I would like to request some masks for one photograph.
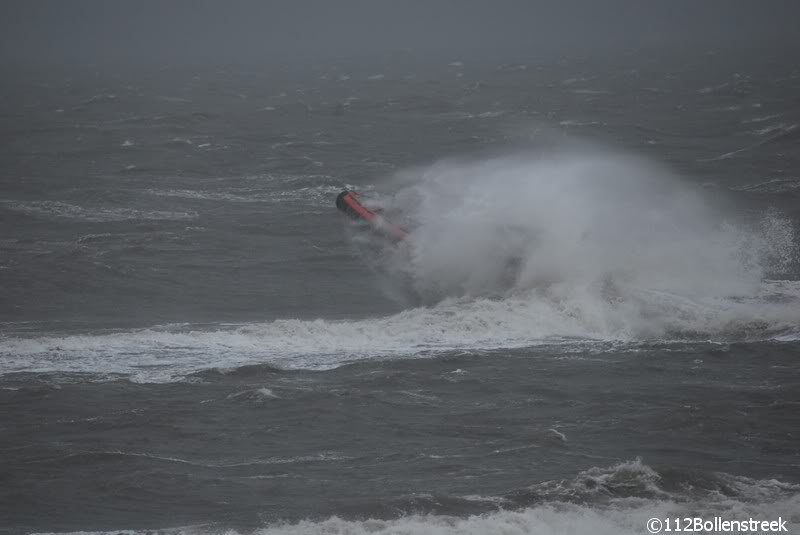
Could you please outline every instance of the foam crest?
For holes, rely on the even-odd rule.
[[[0,338],[0,375],[15,372],[69,372],[127,376],[134,381],[161,382],[210,368],[229,368],[255,364],[268,364],[284,368],[329,369],[351,361],[368,358],[426,356],[454,350],[491,350],[503,348],[545,348],[550,352],[588,350],[605,351],[610,340],[617,351],[645,340],[668,337],[673,340],[797,340],[800,317],[800,285],[784,281],[765,284],[756,299],[695,299],[650,291],[622,303],[596,300],[592,293],[573,303],[554,301],[548,297],[532,298],[529,294],[501,299],[448,299],[437,305],[406,310],[398,314],[376,318],[336,321],[290,319],[240,325],[200,326],[180,325],[130,331],[31,338],[17,337]]]
[[[518,511],[503,510],[495,513],[464,518],[432,515],[422,516],[407,516],[394,520],[349,521],[334,517],[321,522],[304,521],[296,524],[275,526],[257,531],[258,535],[312,535],[316,534],[335,535],[370,535],[393,534],[424,535],[490,535],[567,534],[584,535],[589,533],[601,535],[636,534],[646,533],[646,522],[651,518],[681,518],[696,515],[693,508],[665,502],[650,502],[637,505],[600,509],[572,504],[545,505]],[[800,500],[795,499],[769,509],[769,514],[759,510],[748,510],[749,515],[737,514],[735,518],[742,519],[775,520],[782,514],[782,519],[787,519]],[[790,520],[786,525],[789,530],[799,524]]]
[[[360,358],[426,355],[442,351],[548,347],[583,348],[598,341],[628,344],[657,341],[745,341],[798,339],[800,320],[800,282],[763,279],[766,275],[781,276],[796,268],[796,247],[792,221],[775,210],[767,211],[759,223],[745,227],[710,207],[703,194],[652,163],[595,150],[497,158],[470,162],[447,161],[399,175],[396,197],[385,206],[387,217],[408,226],[412,236],[398,248],[391,247],[373,260],[395,293],[411,297],[417,306],[391,316],[341,321],[284,319],[271,322],[221,326],[171,326],[134,331],[33,338],[0,337],[0,373],[60,371],[126,375],[137,381],[166,381],[207,368],[265,364],[292,368],[325,369]],[[311,187],[302,179],[295,190]]]
[[[424,308],[408,310],[396,315],[359,321],[281,320],[267,323],[197,328],[190,326],[172,326],[134,331],[99,334],[0,339],[0,373],[61,371],[128,375],[135,381],[155,382],[168,381],[178,376],[213,367],[229,368],[251,364],[267,363],[287,368],[327,369],[355,359],[397,355],[410,356],[422,353],[458,349],[530,346],[548,342],[541,336],[557,327],[544,323],[539,331],[532,332],[530,312],[522,310],[514,313],[515,303],[483,300],[469,303],[452,303],[429,309]]]
[[[446,534],[525,534],[646,533],[646,521],[652,518],[699,517],[710,520],[716,515],[728,520],[739,519],[775,520],[780,517],[787,521],[787,528],[800,525],[800,518],[794,514],[800,504],[800,487],[772,480],[758,480],[727,474],[708,474],[713,483],[707,486],[725,488],[724,494],[714,490],[691,491],[691,485],[680,485],[681,491],[668,492],[660,475],[654,469],[637,459],[609,467],[594,467],[569,480],[534,485],[530,489],[538,496],[536,505],[515,509],[500,509],[494,512],[464,517],[440,515],[409,515],[394,519],[353,521],[334,517],[319,522],[309,521],[274,525],[258,531],[259,535],[330,534],[382,534],[397,533],[441,535]]]
[[[564,488],[579,487],[596,489],[595,495],[544,495],[534,506],[502,509],[508,500],[494,497],[474,496],[461,497],[467,501],[495,502],[500,504],[496,511],[467,516],[456,516],[437,514],[408,514],[390,519],[349,520],[335,516],[319,521],[307,520],[291,523],[275,523],[252,532],[258,535],[369,535],[393,534],[416,535],[474,535],[573,534],[647,534],[646,523],[651,518],[667,519],[697,517],[707,520],[719,517],[725,520],[745,520],[750,518],[770,521],[783,518],[790,533],[800,527],[800,518],[796,513],[800,508],[800,488],[796,485],[769,480],[757,480],[725,474],[714,474],[721,484],[729,485],[725,495],[714,491],[693,495],[684,492],[668,493],[663,490],[659,474],[637,459],[606,468],[592,468],[561,484]],[[168,533],[237,535],[237,531],[206,525],[159,530]],[[116,530],[112,533],[126,533],[133,535],[140,532]]]

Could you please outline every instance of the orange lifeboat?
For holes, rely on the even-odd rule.
[[[344,190],[336,197],[336,207],[350,218],[368,225],[371,229],[395,242],[402,241],[408,237],[408,231],[402,227],[392,223],[375,211],[368,208],[361,203],[359,199],[362,195],[354,191]]]

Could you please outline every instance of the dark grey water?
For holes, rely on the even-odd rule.
[[[631,55],[611,59],[418,61],[403,57],[372,65],[362,59],[304,66],[138,70],[101,65],[74,70],[8,69],[0,101],[0,453],[0,527],[18,533],[165,529],[278,533],[481,533],[644,532],[648,517],[701,516],[784,518],[800,524],[800,451],[798,447],[800,284],[796,239],[800,217],[800,69],[780,51],[747,54]],[[342,188],[361,189],[410,227],[412,237],[398,248],[369,247],[332,206]]]

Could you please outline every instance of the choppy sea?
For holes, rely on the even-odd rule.
[[[298,65],[156,68],[98,65],[6,68],[0,104],[0,526],[9,533],[117,532],[224,533],[646,533],[646,519],[676,517],[788,519],[790,532],[800,527],[800,263],[797,255],[800,208],[800,67],[785,51],[733,54],[705,50],[694,54],[633,53],[613,58],[424,60],[401,56],[383,61],[356,59]],[[398,246],[381,243],[337,213],[333,200],[345,188],[358,190],[411,233]]]

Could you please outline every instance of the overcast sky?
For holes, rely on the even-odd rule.
[[[381,54],[402,49],[423,55],[436,54],[504,53],[540,55],[563,52],[617,51],[638,47],[696,46],[705,48],[754,47],[777,43],[787,46],[787,54],[799,42],[800,0],[743,1],[739,0],[580,0],[558,1],[463,0],[231,1],[189,0],[0,0],[0,29],[3,60],[97,61],[134,59],[147,62],[196,61],[240,61]]]

